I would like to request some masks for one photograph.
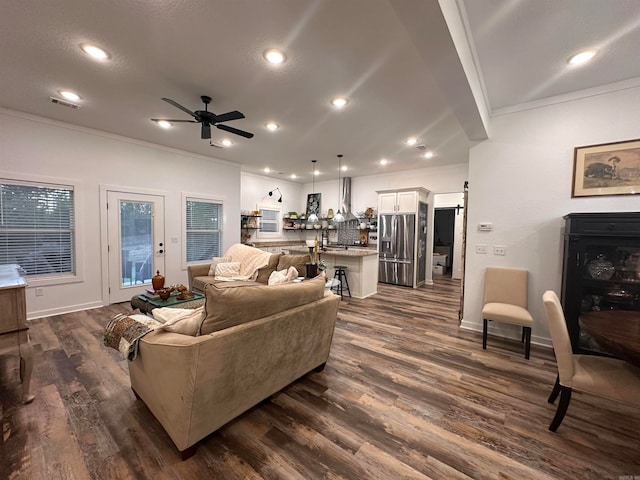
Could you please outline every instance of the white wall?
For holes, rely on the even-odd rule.
[[[287,181],[245,172],[241,173],[241,210],[256,210],[262,205],[277,207],[282,209],[282,214],[292,211],[300,212],[305,210],[305,205],[301,198],[302,185]],[[301,232],[281,231],[280,238],[270,238],[266,239],[258,237],[257,231],[253,231],[251,236],[247,242],[285,241],[290,240],[294,241],[301,240]],[[280,197],[277,191],[270,197],[267,192],[274,190],[275,188],[279,188],[282,195],[282,203],[277,202]]]
[[[82,281],[68,284],[43,286],[43,296],[35,297],[33,288],[27,288],[27,306],[29,319],[103,305],[105,274],[101,266],[107,243],[101,235],[100,185],[112,185],[153,190],[165,194],[165,239],[175,236],[180,240],[178,244],[167,243],[165,276],[168,283],[187,283],[186,271],[182,269],[181,192],[222,196],[224,200],[223,249],[240,240],[240,167],[231,163],[166,148],[104,133],[7,110],[0,109],[0,176],[5,178],[42,177],[52,180],[63,178],[79,182],[82,201],[78,206],[80,249],[83,268]]]
[[[523,267],[529,271],[529,307],[535,320],[531,341],[550,345],[549,334],[541,298],[544,291],[550,288],[560,294],[562,267],[562,239],[563,215],[574,212],[640,211],[640,196],[608,196],[571,198],[574,147],[639,138],[640,88],[625,90],[499,116],[491,120],[491,138],[472,148],[470,153],[468,226],[463,327],[480,330],[484,271],[487,266]],[[519,328],[493,322],[491,327],[498,334],[519,338]],[[476,225],[481,222],[493,222],[493,232],[479,232]],[[506,245],[506,256],[493,256],[493,245]],[[475,244],[488,244],[488,254],[475,254]]]

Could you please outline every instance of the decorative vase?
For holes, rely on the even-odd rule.
[[[316,263],[308,262],[310,263],[306,263],[306,278],[312,278],[317,276],[318,272],[318,266]]]
[[[615,268],[612,262],[606,260],[605,256],[603,254],[599,254],[595,260],[593,260],[587,264],[587,269],[591,277],[595,279],[600,279],[607,280],[611,279],[615,272]]]
[[[164,286],[165,281],[165,277],[161,275],[160,274],[159,270],[158,269],[156,274],[152,279],[152,284],[154,291],[156,291],[161,290]]]

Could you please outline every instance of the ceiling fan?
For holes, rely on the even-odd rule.
[[[245,118],[244,114],[238,111],[233,111],[218,115],[207,110],[207,106],[212,101],[211,97],[204,95],[200,97],[205,105],[205,109],[193,112],[171,99],[165,97],[161,99],[185,112],[194,118],[194,120],[158,119],[152,119],[152,121],[180,122],[197,123],[201,123],[201,139],[211,139],[211,127],[212,125],[219,129],[242,136],[246,138],[252,138],[254,134],[219,123]]]

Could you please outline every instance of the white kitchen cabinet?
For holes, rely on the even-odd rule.
[[[378,214],[401,213],[417,213],[418,209],[419,201],[427,202],[428,191],[419,187],[418,188],[391,190],[378,191]]]

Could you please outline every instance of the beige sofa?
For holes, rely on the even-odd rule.
[[[218,283],[205,286],[205,318],[200,327],[198,336],[156,331],[149,333],[140,340],[138,356],[129,365],[131,385],[137,397],[144,402],[169,435],[184,459],[195,453],[197,442],[300,377],[313,370],[321,371],[329,355],[340,299],[324,289],[325,278],[320,276],[303,282],[269,286],[251,282]]]
[[[310,256],[307,254],[270,254],[268,265],[258,270],[255,282],[267,285],[269,277],[273,271],[287,270],[291,265],[297,269],[300,276],[305,276],[306,270],[306,263],[310,261]],[[189,289],[198,293],[203,293],[207,284],[215,283],[214,277],[209,275],[210,263],[188,266],[188,277]]]

